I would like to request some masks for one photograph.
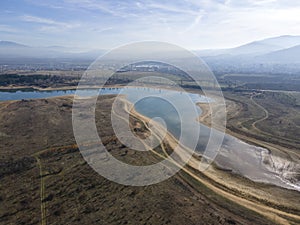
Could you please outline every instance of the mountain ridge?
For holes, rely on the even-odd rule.
[[[273,37],[255,41],[236,47],[227,49],[218,49],[212,50],[208,49],[204,50],[198,50],[192,51],[199,56],[210,61],[220,61],[224,63],[242,62],[261,63],[259,62],[272,63],[297,63],[300,61],[298,57],[300,54],[300,48],[295,46],[300,46],[300,36],[284,35],[281,36]],[[86,59],[95,59],[106,51],[102,49],[96,49],[88,51],[78,51],[79,48],[75,48],[53,45],[54,46],[38,47],[34,47],[11,41],[2,40],[0,43],[0,58],[4,59],[23,58],[63,58]]]

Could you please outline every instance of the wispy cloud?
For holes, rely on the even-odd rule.
[[[103,0],[20,0],[20,5],[16,8],[10,7],[2,9],[2,12],[13,9],[13,13],[0,14],[2,36],[10,38],[14,31],[17,38],[26,36],[26,40],[33,40],[33,35],[40,45],[49,43],[62,45],[67,44],[98,46],[102,48],[108,48],[134,41],[151,40],[166,41],[189,48],[216,48],[231,47],[251,41],[267,37],[286,34],[300,35],[300,1],[280,0],[176,0],[169,1],[165,0],[115,0],[111,1]],[[17,36],[18,32],[23,35]]]
[[[174,5],[166,4],[156,3],[152,2],[154,3],[146,4],[144,5],[146,6],[145,8],[149,10],[149,9],[162,11],[168,13],[184,14],[187,15],[197,15],[197,12],[198,10],[194,8],[195,9],[193,9],[186,7],[182,7]]]
[[[183,30],[180,34],[183,34],[189,31],[194,29],[195,27],[199,25],[200,22],[204,15],[204,12],[203,11],[198,13],[200,14],[196,16],[194,20],[190,25],[186,27],[187,28]]]
[[[15,33],[19,32],[19,29],[17,29],[8,25],[2,24],[0,24],[0,32]]]
[[[94,32],[100,33],[108,31],[113,30],[113,27],[101,28],[97,28],[91,27],[90,30]]]
[[[43,25],[39,28],[43,31],[55,31],[60,30],[60,31],[68,29],[72,29],[81,26],[79,25],[81,24],[72,22],[66,23],[68,22],[62,22],[47,18],[45,18],[29,15],[25,15],[20,18],[23,20],[23,21],[33,23],[41,24]]]

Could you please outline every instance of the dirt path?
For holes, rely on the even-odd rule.
[[[37,164],[39,168],[40,186],[40,191],[41,209],[41,225],[46,225],[46,202],[44,201],[45,197],[45,189],[44,178],[43,173],[42,166],[39,156],[38,158],[38,153],[34,156],[37,161]]]
[[[253,98],[254,97],[258,96],[261,94],[257,94],[255,95],[251,95],[251,97],[250,98],[253,103],[265,113],[265,116],[263,118],[259,119],[252,123],[252,127],[257,130],[263,133],[264,133],[268,134],[267,133],[263,131],[256,127],[256,123],[257,124],[269,118],[269,112],[262,106],[256,102]]]

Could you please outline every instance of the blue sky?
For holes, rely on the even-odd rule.
[[[55,45],[81,48],[86,49],[108,49],[131,42],[147,40],[166,41],[190,49],[224,48],[237,46],[251,41],[279,35],[300,35],[300,1],[280,0],[171,0],[148,0],[144,1],[122,0],[43,0],[0,0],[0,40],[8,40],[34,46],[50,46]]]

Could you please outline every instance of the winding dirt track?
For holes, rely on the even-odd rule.
[[[257,95],[261,95],[259,94],[256,95],[251,95],[251,97],[250,98],[253,103],[259,108],[263,111],[264,111],[265,115],[263,118],[259,119],[252,123],[252,127],[257,130],[258,130],[263,133],[266,133],[256,127],[256,123],[257,124],[269,118],[269,112],[262,106],[256,102],[253,98],[254,97],[259,96]]]

